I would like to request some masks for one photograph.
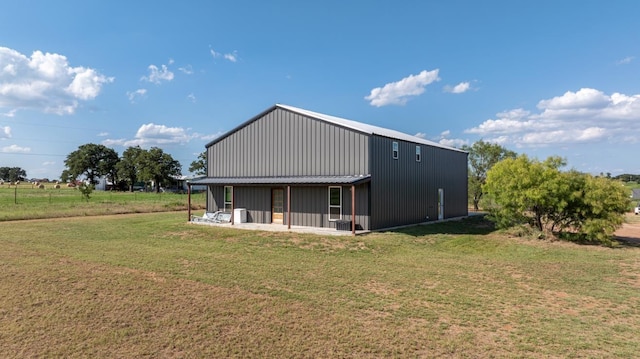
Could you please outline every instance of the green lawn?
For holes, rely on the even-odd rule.
[[[0,222],[0,350],[4,357],[313,357],[531,357],[535,358],[634,357],[640,352],[640,248],[628,247],[609,248],[511,238],[495,231],[480,218],[355,237],[330,237],[290,233],[246,231],[186,224],[186,212],[163,213]]]

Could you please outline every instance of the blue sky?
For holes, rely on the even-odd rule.
[[[640,137],[640,1],[546,1],[156,1],[23,1],[4,2],[0,15],[0,167],[22,167],[30,178],[60,178],[66,156],[84,143],[100,143],[122,153],[128,146],[159,147],[182,163],[184,173],[209,141],[275,104],[280,103],[393,129],[452,146],[470,145],[480,139],[499,143],[508,149],[541,159],[554,155],[565,157],[571,168],[590,173],[640,173],[637,151]]]

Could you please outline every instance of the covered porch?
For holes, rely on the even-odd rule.
[[[370,217],[369,202],[369,189],[370,175],[354,175],[350,176],[307,176],[285,177],[208,177],[188,183],[189,193],[189,220],[191,220],[191,186],[208,186],[207,211],[223,211],[231,214],[230,225],[265,226],[264,230],[282,229],[302,231],[306,228],[317,228],[327,231],[355,234],[368,230]],[[247,219],[233,218],[238,215],[236,209],[246,210]]]

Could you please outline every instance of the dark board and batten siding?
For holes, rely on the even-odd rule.
[[[322,121],[306,117],[280,108],[276,108],[215,143],[207,149],[208,163],[208,177],[266,177],[289,176],[328,176],[369,174],[369,135]]]
[[[371,229],[379,229],[402,225],[438,220],[438,188],[444,189],[444,218],[467,216],[467,154],[463,152],[373,135],[371,139],[371,168],[372,172],[371,189]],[[392,142],[398,142],[399,150],[398,159],[393,159]],[[416,145],[421,147],[421,162],[416,161]]]

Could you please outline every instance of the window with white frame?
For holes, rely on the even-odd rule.
[[[421,147],[418,145],[416,145],[416,162],[421,162]]]
[[[224,212],[231,212],[233,208],[232,209],[233,203],[233,187],[231,186],[225,186],[224,189]]]
[[[335,186],[329,186],[329,220],[331,221],[340,220],[342,217],[342,187]]]
[[[392,145],[392,151],[393,159],[398,159],[399,151],[399,147],[398,142],[393,142]]]

